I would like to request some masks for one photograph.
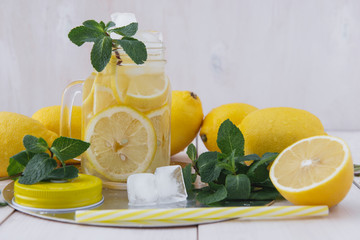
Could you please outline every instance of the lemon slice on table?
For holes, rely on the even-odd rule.
[[[115,106],[107,109],[94,116],[95,117],[91,120],[85,133],[84,140],[91,144],[87,152],[88,159],[97,171],[112,181],[126,181],[127,177],[132,174],[146,171],[152,162],[156,151],[156,134],[151,122],[147,117],[135,110],[126,106]]]
[[[340,202],[347,194],[352,184],[353,178],[353,164],[349,148],[344,141],[338,138],[330,136],[315,136],[298,141],[284,150],[276,159],[272,165],[270,171],[270,177],[273,184],[286,199],[295,204],[302,205],[328,205],[330,208]]]
[[[168,165],[170,164],[170,107],[167,103],[166,105],[156,110],[149,112],[147,116],[153,124],[156,134],[157,140],[157,150],[153,162],[149,168],[149,171],[154,171],[158,167]]]

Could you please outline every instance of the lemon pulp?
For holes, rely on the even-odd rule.
[[[152,162],[156,151],[156,134],[153,126],[149,119],[137,111],[127,106],[114,106],[100,113],[93,118],[89,124],[85,134],[85,141],[92,143],[86,154],[88,159],[97,171],[107,178],[114,181],[125,181],[129,175],[146,171]]]
[[[345,197],[351,186],[353,178],[353,168],[350,150],[344,141],[335,137],[329,136],[317,136],[305,139],[299,141],[285,149],[277,158],[274,162],[270,170],[270,177],[274,185],[284,197],[294,204],[319,205],[327,205],[330,207],[336,205]]]

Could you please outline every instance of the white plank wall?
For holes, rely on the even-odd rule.
[[[79,49],[68,40],[67,35],[70,29],[88,19],[109,20],[109,14],[116,11],[136,13],[141,29],[152,29],[162,31],[167,46],[168,74],[172,81],[173,89],[192,90],[201,97],[206,114],[211,108],[230,102],[245,102],[261,108],[276,106],[287,106],[305,109],[317,115],[322,121],[326,129],[349,130],[360,130],[360,1],[356,0],[229,0],[225,1],[211,0],[190,0],[176,1],[154,0],[150,1],[132,0],[51,0],[0,0],[0,111],[14,111],[30,116],[39,108],[60,103],[62,89],[71,81],[85,78],[92,70],[89,59],[90,44]]]

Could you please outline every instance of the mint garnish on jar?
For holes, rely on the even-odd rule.
[[[98,22],[94,20],[87,20],[80,26],[74,28],[69,32],[68,36],[71,41],[78,46],[82,45],[86,42],[93,42],[94,44],[91,51],[91,62],[96,71],[101,72],[109,62],[111,57],[112,51],[116,51],[120,46],[130,58],[137,64],[143,64],[147,59],[147,54],[146,47],[144,43],[132,37],[136,34],[138,27],[138,22],[133,22],[125,26],[115,28],[115,23],[111,21],[106,24],[102,21]],[[110,36],[113,33],[120,36],[120,39],[115,39]]]

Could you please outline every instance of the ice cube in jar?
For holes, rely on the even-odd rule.
[[[127,182],[127,191],[128,195],[129,205],[153,205],[157,204],[158,197],[158,193],[156,184],[156,180],[154,175],[150,173],[137,173],[139,174],[134,174],[128,177]]]

